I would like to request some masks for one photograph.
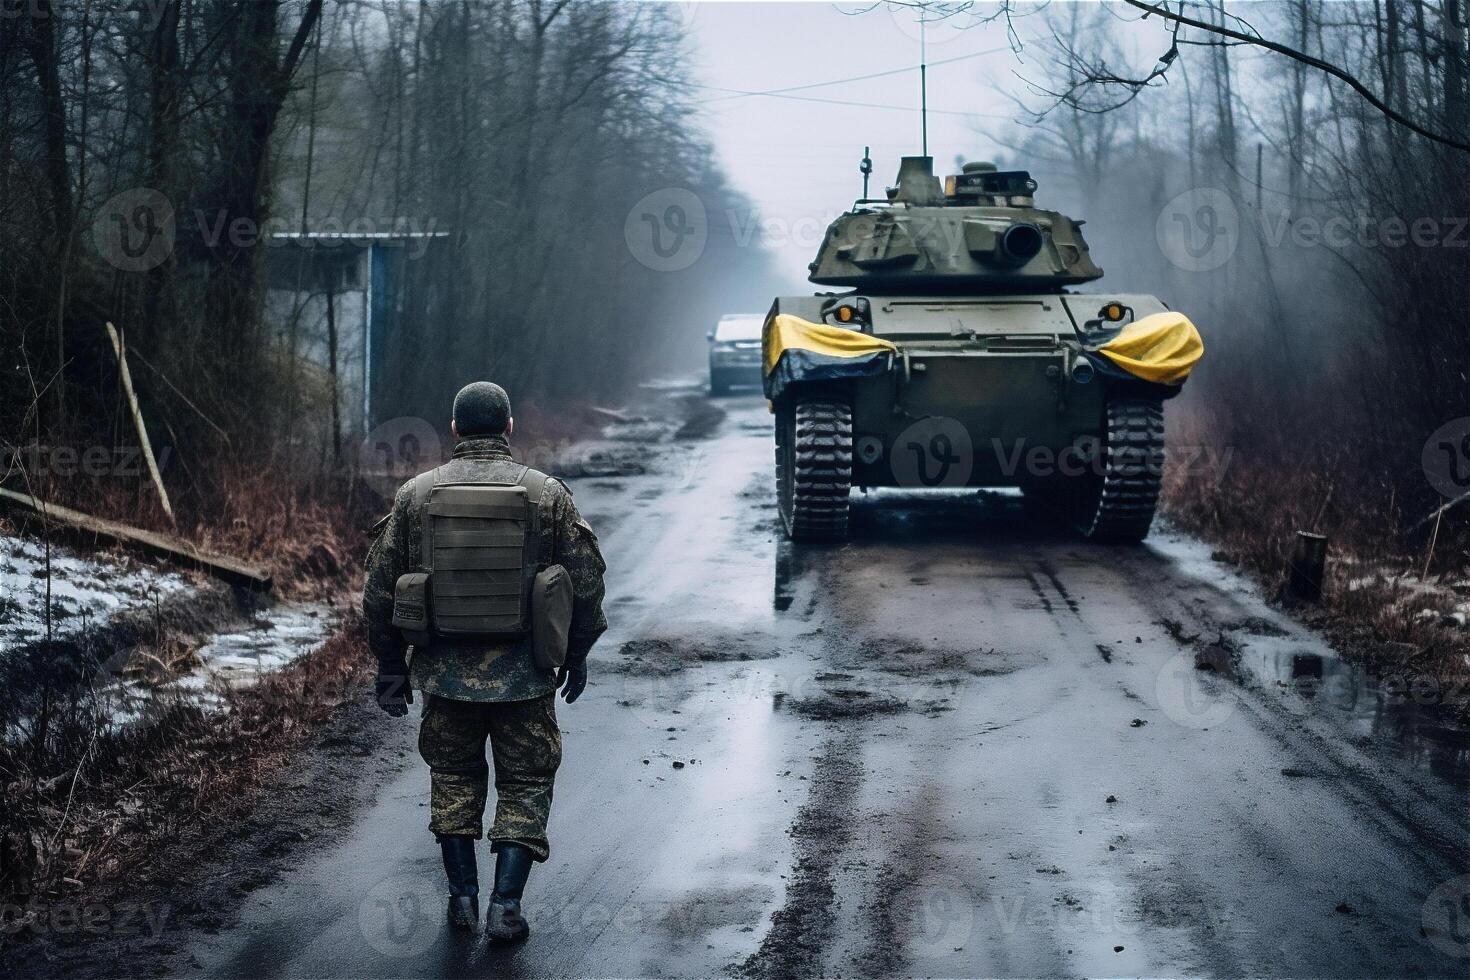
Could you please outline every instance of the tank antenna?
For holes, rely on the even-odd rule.
[[[860,171],[863,177],[863,188],[862,199],[866,201],[869,197],[869,179],[873,169],[872,162],[870,156],[870,146],[865,146],[864,156],[860,165]]]
[[[921,134],[922,156],[928,156],[927,141],[927,38],[926,29],[928,4],[920,4],[921,48]]]

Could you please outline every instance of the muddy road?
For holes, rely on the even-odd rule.
[[[841,975],[1463,975],[1470,966],[1470,917],[1460,919],[1468,868],[1465,735],[1383,696],[1191,542],[1160,533],[1143,549],[1113,550],[1028,530],[1012,497],[858,500],[850,544],[792,549],[779,539],[771,490],[769,417],[758,397],[739,397],[674,440],[645,474],[573,480],[579,506],[599,531],[609,563],[608,634],[595,652],[589,689],[576,706],[558,706],[566,747],[553,815],[551,860],[533,874],[525,900],[534,935],[522,948],[502,952],[444,930],[438,850],[427,830],[427,773],[412,756],[417,710],[360,767],[380,784],[349,826],[306,847],[289,870],[240,898],[237,917],[178,941],[173,966],[191,974],[243,977]]]

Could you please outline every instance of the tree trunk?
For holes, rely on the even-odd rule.
[[[150,38],[149,141],[147,152],[149,178],[152,188],[172,201],[176,192],[175,169],[179,143],[180,53],[178,38],[180,12],[178,0],[165,0],[157,13],[158,19]],[[139,325],[144,348],[152,337],[169,335],[173,330],[175,310],[171,286],[176,266],[176,257],[171,251],[158,266],[148,272],[145,286],[144,314]]]

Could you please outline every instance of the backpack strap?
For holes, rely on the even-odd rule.
[[[413,479],[412,504],[420,519],[419,569],[426,572],[432,572],[430,565],[432,554],[431,524],[427,510],[428,501],[433,488],[437,482],[437,468],[421,473]]]
[[[539,505],[546,485],[551,478],[548,474],[532,469],[527,466],[515,482],[526,489],[528,499],[531,503]]]
[[[528,574],[533,579],[540,567],[541,529],[542,518],[540,505],[546,485],[550,477],[546,474],[526,466],[515,482],[526,490],[531,516],[531,523],[525,563]]]

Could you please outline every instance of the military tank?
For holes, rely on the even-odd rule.
[[[777,497],[782,526],[793,540],[834,539],[847,535],[851,490],[886,487],[1020,487],[1029,511],[1101,542],[1132,543],[1144,540],[1154,519],[1165,457],[1164,402],[1178,393],[1204,349],[1195,325],[1151,295],[1076,292],[1102,276],[1080,231],[1083,222],[1033,204],[1037,183],[1028,172],[971,162],[941,183],[928,156],[903,157],[896,185],[881,199],[861,199],[830,225],[810,269],[810,282],[843,290],[775,299],[762,333],[763,385],[775,415]]]

